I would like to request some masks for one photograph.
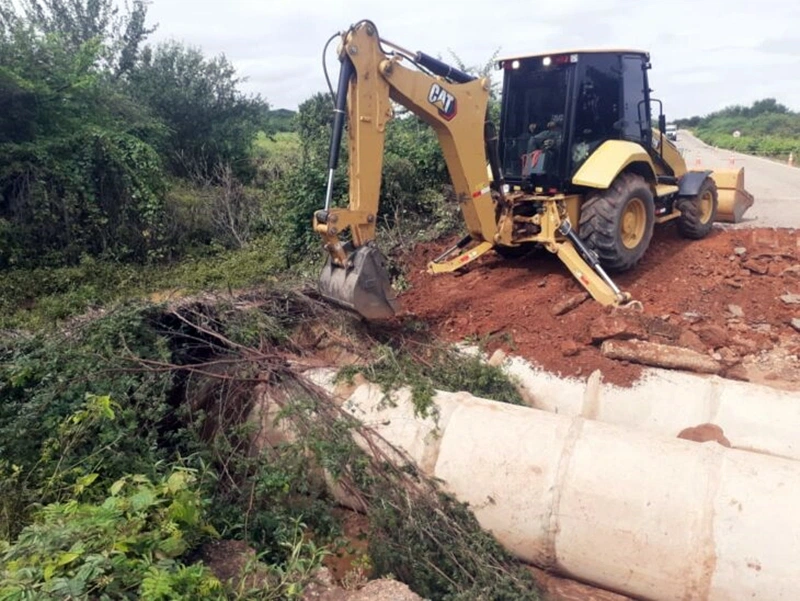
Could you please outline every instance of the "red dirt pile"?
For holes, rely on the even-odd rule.
[[[607,309],[590,299],[557,316],[559,305],[574,304],[583,290],[554,255],[538,250],[514,261],[488,254],[461,273],[432,276],[425,272],[427,263],[443,251],[450,241],[417,245],[406,259],[410,289],[401,295],[402,320],[424,319],[436,334],[453,341],[471,339],[485,343],[490,351],[498,347],[522,356],[557,374],[585,377],[600,368],[606,381],[626,386],[637,379],[642,367],[601,356],[600,345],[605,339],[636,339],[682,347],[708,354],[721,363],[724,375],[742,378],[741,359],[779,345],[788,346],[793,354],[800,352],[800,337],[791,324],[800,312],[800,264],[800,242],[796,231],[783,229],[715,229],[707,239],[692,242],[679,237],[673,225],[658,227],[650,247],[640,265],[630,272],[613,276],[618,285],[644,304],[643,313]]]

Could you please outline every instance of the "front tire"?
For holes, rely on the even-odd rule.
[[[648,248],[652,238],[655,219],[655,210],[652,192],[646,180],[640,176],[630,173],[623,173],[618,176],[607,190],[601,191],[587,199],[582,205],[579,228],[579,235],[586,245],[596,252],[602,265],[610,270],[617,271],[629,270],[637,264]]]
[[[702,184],[696,196],[679,198],[677,206],[681,213],[677,220],[678,229],[681,236],[690,239],[701,239],[707,236],[712,230],[718,207],[718,192],[713,178],[707,177]]]

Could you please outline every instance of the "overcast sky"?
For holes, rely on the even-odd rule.
[[[374,20],[382,36],[408,48],[448,58],[450,48],[467,64],[484,64],[497,48],[501,56],[531,54],[567,48],[611,47],[638,48],[651,52],[650,85],[664,102],[668,117],[682,117],[709,112],[730,104],[747,104],[763,97],[774,97],[794,110],[800,110],[800,2],[792,0],[382,0],[153,0],[149,13],[149,22],[160,25],[151,40],[176,39],[202,48],[207,54],[225,54],[248,80],[243,89],[263,95],[274,108],[294,108],[311,94],[326,89],[320,59],[323,44],[331,34],[364,17]],[[334,79],[337,62],[331,57]]]

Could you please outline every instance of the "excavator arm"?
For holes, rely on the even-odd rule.
[[[498,230],[498,215],[503,203],[503,191],[495,161],[492,169],[496,183],[493,191],[486,167],[487,149],[492,152],[485,129],[490,84],[487,78],[476,78],[423,53],[414,53],[379,37],[377,29],[371,21],[361,21],[342,34],[339,56],[341,67],[336,97],[325,207],[314,214],[314,230],[322,236],[328,257],[320,279],[320,291],[323,296],[370,319],[388,318],[396,313],[398,306],[381,254],[374,243],[378,212],[386,126],[393,116],[392,101],[405,107],[431,126],[437,135],[469,235],[428,267],[431,273],[453,271],[475,260],[494,246]],[[610,305],[626,298],[614,287],[610,289],[566,239],[548,245],[549,250],[571,260],[565,262],[577,277],[576,269],[591,276],[577,279],[601,302]],[[331,208],[333,173],[337,166],[346,119],[349,149],[349,207]],[[349,231],[349,241],[341,240],[344,231]],[[553,223],[553,231],[565,224]]]

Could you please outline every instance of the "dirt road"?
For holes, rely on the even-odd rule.
[[[727,168],[732,165],[745,168],[745,187],[755,196],[755,203],[745,215],[744,221],[736,227],[800,227],[800,168],[792,167],[766,159],[710,147],[682,129],[678,134],[678,147],[682,151],[688,167],[692,170],[702,168],[708,169]]]

